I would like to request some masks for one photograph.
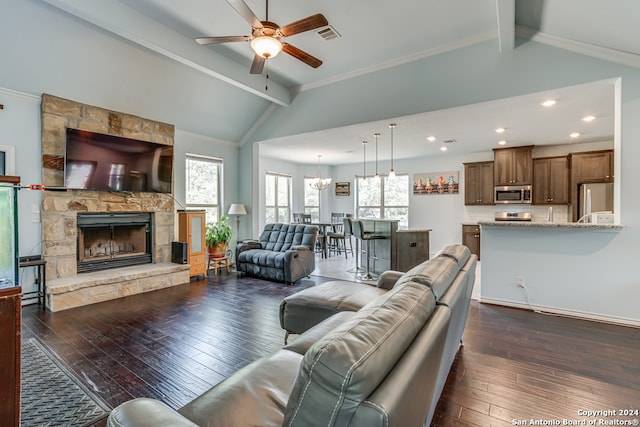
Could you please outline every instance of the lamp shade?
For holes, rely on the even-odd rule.
[[[246,208],[244,204],[237,204],[233,203],[235,204],[231,204],[230,209],[229,207],[228,215],[246,215],[247,213]]]
[[[282,49],[282,43],[278,40],[272,37],[266,36],[255,37],[251,42],[251,46],[255,53],[260,56],[264,58],[272,58],[276,56]]]

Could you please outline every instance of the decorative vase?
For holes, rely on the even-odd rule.
[[[221,258],[225,256],[226,254],[227,247],[227,243],[223,242],[221,244],[220,242],[217,246],[211,247],[207,247],[208,253],[210,258]]]

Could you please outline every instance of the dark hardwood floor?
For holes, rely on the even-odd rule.
[[[47,312],[36,306],[23,308],[23,340],[34,336],[54,351],[84,383],[113,406],[136,397],[152,397],[178,408],[245,365],[280,348],[284,334],[279,325],[278,310],[281,299],[288,295],[329,279],[313,277],[291,286],[223,273],[186,285],[56,313]],[[640,409],[640,329],[551,316],[520,310],[482,304],[472,301],[463,346],[457,357],[435,415],[433,426],[497,426],[516,425],[518,420],[546,420],[586,420],[640,419],[636,417],[582,417],[578,411]]]

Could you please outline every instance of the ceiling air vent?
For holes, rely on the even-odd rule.
[[[455,139],[452,139],[448,140],[444,140],[443,143],[446,144],[451,144],[456,143],[456,140]]]
[[[325,40],[332,40],[341,37],[340,33],[336,32],[338,31],[330,25],[323,28],[318,31],[317,32],[318,35]]]

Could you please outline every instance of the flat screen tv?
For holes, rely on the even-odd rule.
[[[70,189],[77,189],[103,191],[114,191],[171,193],[172,189],[173,157],[173,150],[172,146],[81,130],[67,128],[64,168],[65,186]]]

